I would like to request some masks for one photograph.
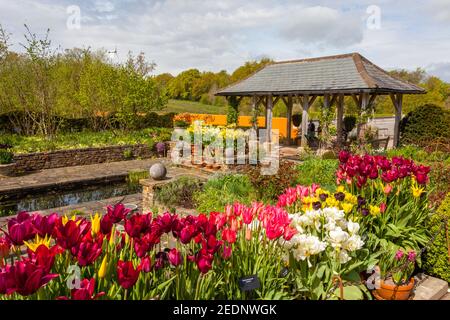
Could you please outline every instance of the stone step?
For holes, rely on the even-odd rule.
[[[429,276],[421,273],[416,276],[415,279],[418,284],[415,289],[413,293],[413,300],[441,300],[444,296],[448,295],[448,283],[444,280]]]

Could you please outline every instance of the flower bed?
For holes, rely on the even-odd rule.
[[[227,205],[223,211],[184,217],[168,213],[157,216],[136,213],[132,214],[121,204],[108,208],[107,215],[89,218],[49,216],[21,213],[10,221],[0,240],[0,299],[288,299],[363,299],[372,297],[359,274],[378,264],[382,277],[393,279],[398,286],[408,282],[415,262],[420,263],[420,254],[415,255],[429,239],[424,222],[428,215],[425,187],[429,169],[402,158],[388,159],[383,157],[355,156],[341,152],[337,175],[340,186],[333,194],[317,185],[288,188],[275,206],[261,203]],[[401,258],[399,252],[408,252],[407,269],[393,270]],[[26,255],[21,255],[20,248],[26,249]]]

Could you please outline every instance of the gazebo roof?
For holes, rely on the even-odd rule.
[[[352,94],[364,92],[383,94],[395,93],[414,94],[426,93],[424,89],[418,86],[396,78],[391,75],[362,56],[357,52],[348,54],[274,63],[269,65],[247,78],[223,89],[216,93],[216,95],[227,96],[240,96],[263,95],[309,94],[320,95],[327,93],[337,93]]]

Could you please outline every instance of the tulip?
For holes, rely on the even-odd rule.
[[[83,279],[80,283],[80,288],[71,290],[71,300],[94,300],[106,294],[104,293],[106,292],[101,292],[97,294],[94,294],[95,288],[95,280],[96,279],[92,278],[90,280],[86,279]],[[68,298],[66,297],[59,297],[58,300],[68,300]]]
[[[104,215],[106,216],[103,216],[100,222],[100,229],[103,235],[106,235],[110,233],[112,229],[113,225],[113,221],[111,217],[108,215]]]
[[[223,230],[222,234],[222,238],[225,242],[226,241],[231,244],[236,242],[236,231],[234,231],[228,228],[227,228]]]
[[[288,225],[285,229],[283,237],[286,241],[290,241],[295,234],[297,234],[297,229],[289,226]]]
[[[102,252],[103,235],[93,240],[90,236],[85,238],[75,246],[71,248],[72,255],[76,257],[80,266],[88,266],[94,263],[99,256]]]
[[[10,265],[6,265],[6,267],[2,269],[1,267],[0,270],[0,294],[4,294],[8,295],[13,293],[15,290],[15,281],[13,276],[11,270],[12,267]]]
[[[26,241],[34,238],[36,233],[35,229],[32,223],[32,217],[26,212],[20,212],[15,219],[14,217],[8,221],[8,233],[5,232],[5,234],[14,245],[22,245]]]
[[[134,286],[134,285],[137,281],[141,270],[141,265],[134,269],[133,263],[130,261],[125,261],[119,260],[117,266],[117,271],[118,281],[119,285],[123,287],[125,289],[129,289]]]
[[[213,255],[209,254],[205,254],[207,255],[199,255],[198,259],[197,260],[197,265],[201,273],[205,274],[205,273],[209,272],[212,268]]]
[[[380,212],[383,213],[386,211],[387,207],[386,203],[381,203],[380,206]]]
[[[118,223],[124,219],[128,214],[131,210],[126,208],[125,207],[122,203],[112,206],[108,206],[107,209],[107,215],[112,219],[110,220],[114,223]]]
[[[75,221],[71,220],[64,224],[60,218],[57,223],[55,228],[57,244],[63,248],[69,250],[73,247],[78,245],[82,237],[82,231],[79,225]]]
[[[392,192],[393,188],[391,184],[386,184],[386,185],[383,190],[383,192],[387,195],[388,195]]]
[[[151,272],[152,268],[151,259],[149,256],[145,256],[145,257],[141,259],[141,264],[140,262],[141,270],[146,273]]]
[[[231,257],[232,251],[232,247],[230,246],[224,245],[223,248],[222,257],[226,260],[227,260]]]
[[[177,266],[181,264],[182,262],[182,256],[180,252],[175,248],[172,248],[168,253],[168,259],[169,261],[173,266]]]
[[[175,220],[177,220],[178,216],[176,215],[171,215],[171,214],[167,212],[162,215],[154,219],[155,224],[159,227],[161,233],[167,233],[171,232],[174,225]]]
[[[125,230],[128,234],[130,237],[134,238],[138,237],[142,234],[146,233],[150,231],[151,221],[151,216],[148,214],[136,214],[132,216],[132,217],[125,220]]]
[[[415,251],[409,251],[408,254],[408,261],[413,262],[415,261],[417,255]]]
[[[91,214],[91,227],[92,235],[94,236],[98,233],[100,232],[100,227],[101,217],[97,212],[93,217]]]
[[[40,214],[34,214],[32,218],[32,223],[37,233],[40,237],[52,236],[54,233],[55,226],[59,218],[57,213],[53,213],[47,216],[44,216]]]
[[[107,255],[105,255],[103,259],[100,267],[98,273],[98,277],[100,278],[104,278],[106,276],[107,270]]]
[[[10,292],[16,292],[23,296],[28,296],[34,293],[53,279],[59,276],[58,274],[48,274],[44,269],[44,268],[36,264],[29,260],[24,260],[22,261],[17,261],[15,265],[11,267],[9,271],[14,281],[14,288],[9,289]]]
[[[9,257],[10,247],[11,246],[8,240],[4,237],[0,237],[0,268],[2,265],[3,259]]]
[[[165,263],[168,259],[167,254],[167,252],[161,251],[155,255],[156,260],[154,266],[155,270],[159,270],[165,267]]]

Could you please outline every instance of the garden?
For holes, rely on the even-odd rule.
[[[420,270],[429,270],[448,280],[445,253],[447,249],[443,226],[449,213],[450,195],[436,208],[429,200],[432,171],[429,167],[400,156],[389,157],[352,154],[343,150],[333,166],[326,160],[315,160],[316,165],[325,168],[311,185],[300,172],[313,165],[307,162],[296,166],[285,162],[278,176],[258,176],[254,167],[238,175],[219,175],[184,197],[191,197],[198,209],[198,216],[166,212],[158,214],[131,212],[121,204],[109,206],[105,215],[94,214],[89,217],[31,214],[24,212],[9,220],[0,239],[1,257],[0,289],[1,299],[294,299],[407,299],[413,286],[412,276]],[[295,172],[299,180],[286,179]]]

